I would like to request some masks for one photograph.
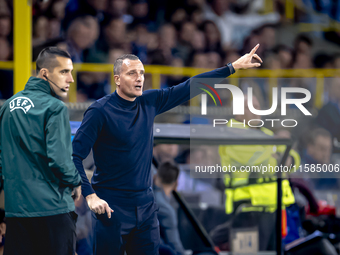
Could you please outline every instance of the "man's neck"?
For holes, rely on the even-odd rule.
[[[122,94],[118,88],[117,90],[117,94],[122,98],[128,101],[132,102],[136,100],[136,97],[132,98],[131,98],[127,96],[123,93]]]
[[[171,194],[173,189],[171,186],[163,184],[161,182],[157,177],[155,180],[155,185],[163,189],[164,192],[167,197],[170,197]]]
[[[166,196],[169,197],[170,197],[173,189],[171,189],[173,188],[166,185],[162,185],[164,186],[162,187]]]

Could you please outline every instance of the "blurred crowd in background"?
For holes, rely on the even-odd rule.
[[[299,5],[303,5],[304,9],[295,7],[293,20],[287,18],[285,0],[130,0],[50,0],[48,1],[33,1],[33,27],[32,44],[34,61],[42,49],[48,46],[57,46],[68,51],[71,55],[74,63],[108,63],[113,64],[120,55],[130,53],[137,55],[145,65],[160,65],[214,69],[234,61],[260,43],[257,53],[263,60],[261,68],[274,70],[281,69],[340,68],[340,32],[330,30],[326,32],[316,31],[301,33],[293,26],[300,23],[328,23],[340,21],[340,1],[324,0],[305,0],[293,1]],[[313,114],[313,120],[299,123],[299,131],[294,130],[293,138],[299,141],[299,146],[294,148],[300,153],[302,164],[340,164],[340,78],[325,79],[324,104],[317,114]],[[111,81],[109,73],[90,72],[78,72],[77,77],[77,102],[83,102],[96,100],[111,92]],[[13,0],[0,0],[0,61],[13,61]],[[183,164],[191,163],[188,151],[175,145],[158,145],[154,151],[154,157],[161,163],[172,161]],[[254,93],[260,102],[262,109],[269,109],[270,95],[268,79],[240,79],[240,87],[244,89],[249,86],[256,87]],[[313,109],[316,90],[316,78],[296,79],[279,79],[277,86],[306,87],[312,94],[312,99],[305,107]],[[0,70],[0,99],[7,99],[13,95],[13,72],[9,70]],[[336,178],[326,180],[316,179],[312,183],[314,189],[334,189],[339,190],[340,184]],[[201,148],[190,152],[192,159],[208,162],[214,157],[211,149]],[[175,75],[162,77],[160,87],[170,87],[183,81],[189,77]],[[81,200],[77,208],[81,220],[79,225],[87,226],[90,215],[85,203]],[[79,228],[79,237],[84,233],[84,247],[86,248],[91,237],[88,229]],[[277,136],[291,138],[292,134],[286,130],[275,130]],[[188,179],[185,179],[185,186],[181,187],[184,172],[180,173],[178,190],[188,188]],[[150,88],[150,76],[146,75],[145,88]],[[269,1],[271,5],[270,11],[267,9]],[[78,254],[88,254],[84,251]]]
[[[307,68],[340,68],[340,55],[313,51],[313,36],[295,33],[290,40],[281,34],[281,28],[295,22],[320,22],[318,16],[296,9],[294,21],[287,19],[285,13],[285,0],[272,0],[270,13],[266,8],[269,2],[264,0],[243,1],[229,0],[168,0],[164,1],[150,0],[50,0],[48,1],[36,1],[33,5],[33,62],[43,47],[54,45],[67,50],[71,55],[74,63],[113,63],[117,57],[125,53],[132,53],[138,56],[144,64],[175,66],[180,67],[185,66],[214,69],[235,60],[247,52],[259,42],[261,46],[257,53],[264,61],[262,68],[268,69]],[[97,99],[111,92],[109,74],[101,73],[80,73],[78,78],[78,102]],[[0,61],[13,60],[13,5],[11,0],[0,0]],[[324,14],[330,19],[339,20],[340,5],[337,1],[315,0],[303,0],[304,5]],[[12,75],[10,71],[1,71],[0,75],[4,82],[0,91],[0,98],[9,98],[12,94]],[[175,76],[162,79],[161,87],[174,86],[188,77]],[[336,32],[314,33],[322,39],[339,43]]]

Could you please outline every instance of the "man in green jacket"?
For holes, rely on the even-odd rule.
[[[2,180],[5,193],[5,205],[7,224],[5,254],[15,255],[20,254],[54,254],[66,255],[75,253],[76,234],[75,229],[76,218],[74,202],[71,198],[78,199],[81,194],[81,179],[72,161],[71,134],[67,106],[57,97],[65,97],[73,80],[72,75],[73,65],[69,54],[55,47],[44,48],[39,55],[36,62],[37,76],[29,78],[24,90],[16,94],[5,102],[0,111],[0,176]]]

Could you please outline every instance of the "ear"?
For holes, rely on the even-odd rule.
[[[116,86],[120,86],[120,76],[118,75],[114,75],[114,79]]]
[[[46,80],[45,76],[47,76],[48,72],[49,71],[45,68],[43,68],[39,71],[41,72],[39,73],[41,77],[44,77],[42,78]]]

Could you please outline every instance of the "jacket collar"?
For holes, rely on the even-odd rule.
[[[36,77],[31,76],[26,84],[25,89],[26,90],[39,90],[48,94],[55,95],[55,93],[51,91],[51,88],[49,82],[43,79]]]

